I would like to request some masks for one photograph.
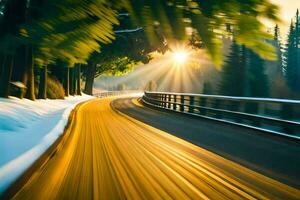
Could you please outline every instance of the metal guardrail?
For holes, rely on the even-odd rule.
[[[93,96],[101,98],[113,96],[118,96],[122,95],[127,94],[142,93],[142,91],[138,90],[123,90],[119,91],[106,91],[93,94]]]
[[[145,104],[165,109],[188,114],[195,115],[215,120],[261,130],[291,138],[300,139],[300,101],[283,99],[256,98],[236,97],[213,95],[192,94],[186,93],[174,93],[152,92],[145,92],[145,93],[142,99]]]

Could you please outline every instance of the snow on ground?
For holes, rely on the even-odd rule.
[[[10,98],[8,99],[0,98],[0,194],[12,183],[47,150],[63,132],[65,126],[66,126],[70,112],[80,102],[93,98],[92,96],[84,95],[82,96],[68,97],[64,100],[43,100],[31,101],[26,99]]]

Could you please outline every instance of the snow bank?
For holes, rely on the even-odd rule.
[[[93,98],[92,96],[84,95],[82,96],[68,97],[64,100],[42,100],[32,101],[25,99],[12,98],[8,99],[0,98],[0,194],[12,183],[42,155],[55,141],[63,132],[68,120],[68,117],[72,109],[80,102]]]

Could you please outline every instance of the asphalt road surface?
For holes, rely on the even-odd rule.
[[[121,112],[147,124],[174,135],[222,156],[256,171],[280,181],[300,189],[300,142],[288,140],[259,131],[211,120],[163,110],[162,111],[144,106],[134,98],[124,98],[113,101],[113,107]]]
[[[166,117],[183,120],[186,116],[181,118],[177,115],[157,111],[137,106],[129,99],[115,101],[112,108],[113,98],[91,100],[82,104],[76,109],[70,125],[66,132],[62,141],[57,147],[55,152],[32,176],[12,199],[124,199],[296,199],[300,197],[300,191],[292,187],[263,175],[222,157],[203,148],[181,139],[161,130],[140,121],[121,113],[115,109],[128,112],[132,109],[137,113],[142,111],[141,117],[160,117],[155,120],[168,126],[187,126],[196,121],[178,121],[175,125],[173,121],[159,121]],[[221,132],[225,130],[212,127],[210,129]],[[197,127],[204,123],[197,121]],[[191,129],[184,129],[183,135]]]

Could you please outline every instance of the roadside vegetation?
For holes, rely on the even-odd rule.
[[[0,97],[16,96],[20,98],[24,97],[32,100],[50,98],[62,98],[62,86],[64,90],[64,96],[75,95],[80,95],[82,87],[87,94],[92,94],[93,79],[103,73],[112,75],[129,72],[136,63],[147,63],[151,58],[148,53],[155,51],[163,52],[167,50],[170,43],[190,41],[190,45],[199,48],[205,48],[216,66],[222,66],[223,61],[222,52],[222,35],[234,35],[234,39],[237,45],[243,45],[258,57],[269,60],[275,60],[277,56],[275,48],[265,40],[273,38],[272,34],[266,32],[262,19],[266,19],[276,22],[280,21],[277,16],[278,8],[267,0],[255,1],[233,0],[223,1],[184,1],[178,0],[170,1],[160,0],[154,1],[112,0],[108,1],[88,0],[0,0]],[[86,81],[83,88],[82,81]]]

